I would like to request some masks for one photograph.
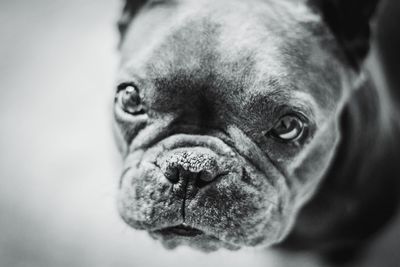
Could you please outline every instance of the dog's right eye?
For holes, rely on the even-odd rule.
[[[144,107],[138,90],[136,86],[132,84],[123,84],[118,87],[118,91],[115,100],[117,105],[124,111],[129,114],[134,115],[144,114],[145,112],[145,107]]]
[[[287,115],[282,117],[269,133],[272,137],[276,138],[276,139],[286,143],[296,141],[300,139],[304,134],[305,133],[306,125],[298,116],[294,115]]]

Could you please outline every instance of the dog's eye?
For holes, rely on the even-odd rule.
[[[275,138],[276,138],[281,141],[286,142],[290,142],[299,140],[302,136],[304,132],[305,126],[304,122],[297,116],[295,115],[287,115],[283,117],[282,117],[274,127],[270,130],[269,134]]]
[[[120,106],[124,111],[130,114],[135,115],[144,114],[145,110],[140,97],[137,87],[131,84],[126,84],[128,85],[123,85],[119,86],[118,91],[116,97],[116,104]]]

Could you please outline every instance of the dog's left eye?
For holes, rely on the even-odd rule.
[[[128,85],[123,85],[119,86],[118,91],[116,97],[116,104],[120,106],[124,111],[130,114],[135,115],[143,114],[145,113],[145,109],[142,103],[137,87],[131,84],[126,84]]]
[[[286,142],[290,142],[299,140],[303,135],[304,133],[305,128],[305,124],[298,116],[294,115],[287,115],[282,117],[274,127],[270,130],[269,134],[273,137],[281,141]]]

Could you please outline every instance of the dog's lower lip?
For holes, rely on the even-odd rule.
[[[181,225],[170,227],[165,228],[155,231],[164,235],[168,235],[172,234],[182,236],[192,237],[200,235],[204,234],[202,233],[204,232],[200,230],[192,227],[181,224]]]

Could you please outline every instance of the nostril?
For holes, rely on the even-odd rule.
[[[165,169],[164,175],[171,183],[175,184],[179,182],[179,168],[175,166],[167,166],[166,171]]]
[[[197,188],[201,188],[211,183],[215,180],[216,176],[212,173],[207,171],[201,171],[197,173],[182,170],[177,166],[169,166],[165,169],[164,174],[165,178],[171,183],[173,184],[177,184],[184,181],[185,180],[190,180],[194,181],[192,182]]]
[[[197,175],[195,183],[196,187],[201,188],[209,184],[215,179],[215,175],[214,175],[211,173],[206,171],[202,171],[197,174]]]
[[[210,182],[214,180],[215,176],[214,174],[207,171],[202,171],[198,173],[198,179],[199,179],[205,182]]]

